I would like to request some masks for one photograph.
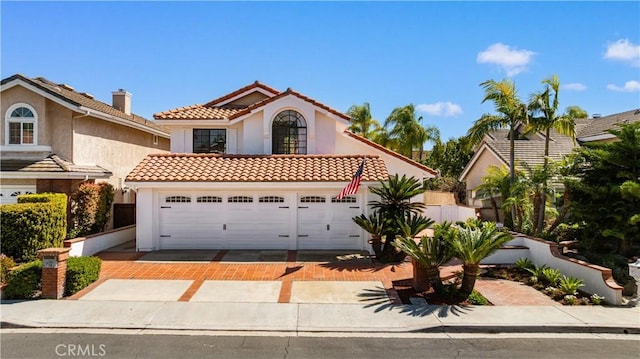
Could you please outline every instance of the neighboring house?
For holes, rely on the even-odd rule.
[[[397,172],[421,179],[435,177],[436,171],[348,131],[349,117],[319,102],[290,89],[282,92],[256,82],[205,104],[184,107],[155,114],[156,122],[171,129],[171,154],[147,156],[127,177],[126,183],[137,192],[137,250],[142,251],[161,249],[222,248],[229,249],[344,249],[369,250],[368,235],[352,222],[352,217],[368,211],[367,204],[372,197],[367,188]],[[357,194],[340,199],[335,198],[349,182],[364,158],[366,158],[361,187]]]
[[[487,198],[476,198],[476,188],[481,184],[489,166],[509,166],[510,150],[509,129],[502,129],[489,133],[478,146],[473,156],[463,171],[459,179],[466,183],[467,193],[467,204],[476,207],[480,207],[482,217],[486,219],[493,219],[493,212]],[[613,115],[588,119],[577,119],[576,124],[576,141],[569,137],[560,134],[552,130],[549,153],[552,160],[558,161],[582,143],[600,141],[612,141],[617,138],[606,131],[617,127],[618,123],[640,122],[640,110],[633,110]],[[533,167],[543,164],[544,159],[545,136],[541,133],[523,135],[524,126],[519,126],[516,131],[515,152],[516,163],[525,162]]]
[[[19,74],[1,80],[1,113],[4,117],[0,128],[1,156],[0,203],[15,203],[18,195],[27,193],[60,192],[69,195],[84,181],[109,182],[116,188],[115,203],[133,203],[136,195],[127,192],[123,185],[126,175],[149,153],[168,152],[170,134],[164,129],[150,121],[131,113],[131,95],[123,90],[113,91],[113,106],[99,101],[89,94],[78,92],[68,85],[55,83],[42,77],[30,78]]]

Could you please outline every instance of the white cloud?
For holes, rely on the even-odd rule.
[[[477,54],[477,63],[483,63],[496,64],[506,72],[508,76],[513,76],[527,69],[527,65],[531,62],[533,57],[536,53],[529,50],[520,50],[501,43],[496,43],[491,45],[485,50]]]
[[[459,115],[463,113],[461,106],[457,104],[448,101],[446,102],[438,102],[430,104],[420,104],[416,106],[416,110],[433,116],[438,116],[451,117]]]
[[[617,60],[621,61],[626,62],[634,66],[640,66],[640,45],[631,43],[628,39],[621,39],[608,45],[604,58],[609,59]]]
[[[605,87],[609,90],[621,92],[636,92],[640,91],[640,82],[633,80],[629,81],[628,81],[621,87],[613,84],[609,84]]]
[[[587,86],[581,83],[569,83],[561,86],[563,89],[575,91],[583,91],[587,89]]]

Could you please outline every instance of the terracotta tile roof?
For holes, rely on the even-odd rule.
[[[281,92],[257,82],[205,104],[198,104],[165,111],[154,114],[154,118],[159,119],[192,119],[196,120],[203,119],[210,119],[231,120],[247,114],[274,101],[289,95],[297,97],[348,121],[350,117],[328,106],[306,96],[289,88],[285,91]],[[234,97],[246,91],[258,87],[263,88],[270,92],[274,95],[243,108],[233,108],[222,106],[217,106],[217,104]]]
[[[56,154],[52,154],[42,159],[34,160],[8,159],[2,159],[0,162],[0,170],[3,172],[39,172],[56,173],[63,172],[74,173],[93,174],[99,177],[106,176],[111,176],[111,172],[99,166],[77,165],[72,162],[60,157]]]
[[[156,154],[147,156],[127,177],[125,181],[134,182],[349,182],[359,166],[365,155],[230,155],[208,154]],[[366,155],[367,160],[363,174],[362,181],[377,181],[386,179],[388,175],[387,169],[383,160],[377,156]]]
[[[581,139],[583,138],[608,134],[608,129],[619,129],[618,124],[625,123],[631,123],[640,121],[640,109],[635,109],[633,110],[589,120],[587,125],[580,131],[578,133],[576,137]]]
[[[70,104],[74,106],[81,106],[109,115],[113,116],[139,124],[155,130],[163,132],[168,136],[170,132],[165,128],[160,126],[145,118],[135,114],[127,114],[117,109],[106,103],[94,99],[92,95],[75,91],[72,87],[62,84],[58,84],[43,77],[30,78],[19,74],[17,74],[2,80],[2,85],[18,79],[30,84]]]
[[[223,96],[211,101],[204,105],[206,107],[211,107],[241,94],[249,90],[256,88],[260,88],[265,90],[275,95],[279,94],[280,91],[263,84],[256,80],[254,83],[241,88],[233,92]]]
[[[154,119],[214,119],[225,120],[241,110],[240,109],[217,107],[208,107],[205,105],[197,104],[195,105],[187,106],[154,114]]]
[[[348,135],[348,136],[366,144],[390,155],[401,160],[419,168],[436,176],[438,172],[431,168],[409,158],[404,156],[381,145],[347,130],[343,132]]]

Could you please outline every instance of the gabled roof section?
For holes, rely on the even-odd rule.
[[[294,96],[343,119],[349,121],[350,117],[322,103],[289,88],[285,91],[281,92],[257,82],[253,84],[242,88],[205,104],[198,104],[165,111],[154,114],[154,119],[167,120],[224,120],[229,121],[241,117],[259,109],[270,103],[287,96]],[[246,106],[229,106],[226,102],[246,93],[248,96],[254,90],[259,88],[273,95]]]
[[[344,134],[367,145],[401,160],[418,168],[422,170],[430,173],[437,176],[437,171],[431,168],[411,159],[400,154],[387,148],[364,137],[358,135],[345,129]]]
[[[281,92],[277,90],[259,82],[260,81],[256,81],[251,84],[241,88],[233,92],[213,100],[203,105],[206,107],[220,106],[224,104],[229,100],[233,99],[238,96],[245,94],[251,94],[252,90],[261,89],[273,95],[277,95]]]
[[[147,156],[126,178],[126,182],[346,182],[350,181],[364,158],[366,157],[366,163],[362,177],[362,181],[380,181],[388,178],[388,172],[385,163],[379,156],[365,155],[231,155],[209,154],[157,154]]]
[[[101,114],[117,118],[135,125],[141,126],[160,133],[168,138],[169,134],[166,129],[136,114],[127,114],[117,109],[106,103],[97,100],[90,94],[75,91],[71,86],[64,84],[58,84],[43,77],[30,78],[19,74],[17,74],[1,80],[1,84],[3,87],[15,81],[25,83],[34,87],[57,99],[62,101],[73,107],[76,107],[75,111],[82,112],[82,108],[90,109],[96,111]]]
[[[607,131],[611,129],[619,129],[620,124],[637,122],[640,121],[640,109],[633,110],[602,117],[590,119],[586,125],[578,133],[576,137],[581,141],[588,141],[595,137],[603,136],[603,138],[613,138],[614,136]]]
[[[0,162],[0,171],[5,172],[36,173],[77,173],[99,178],[112,176],[111,172],[99,166],[78,165],[55,154],[52,154],[44,158],[35,160],[3,159]]]

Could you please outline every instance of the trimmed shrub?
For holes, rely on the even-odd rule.
[[[39,260],[26,263],[19,266],[10,271],[7,276],[7,287],[3,290],[8,299],[15,298],[32,298],[38,295],[39,291],[41,290],[42,268],[42,262]]]
[[[8,274],[11,269],[16,266],[16,264],[11,257],[9,257],[3,254],[0,254],[0,284],[6,283],[7,277]]]
[[[69,238],[85,236],[103,231],[108,222],[115,193],[112,185],[105,183],[93,184],[95,183],[86,182],[81,184],[78,188],[72,195],[72,205],[73,225],[69,232]]]
[[[51,247],[62,247],[66,232],[66,195],[57,193],[46,193],[18,196],[18,204],[0,205],[0,223],[2,234],[2,252],[11,257],[23,262],[36,259],[38,250]]]
[[[101,259],[97,257],[70,257],[67,262],[66,278],[65,295],[71,295],[81,290],[97,280],[99,276],[101,268]]]

